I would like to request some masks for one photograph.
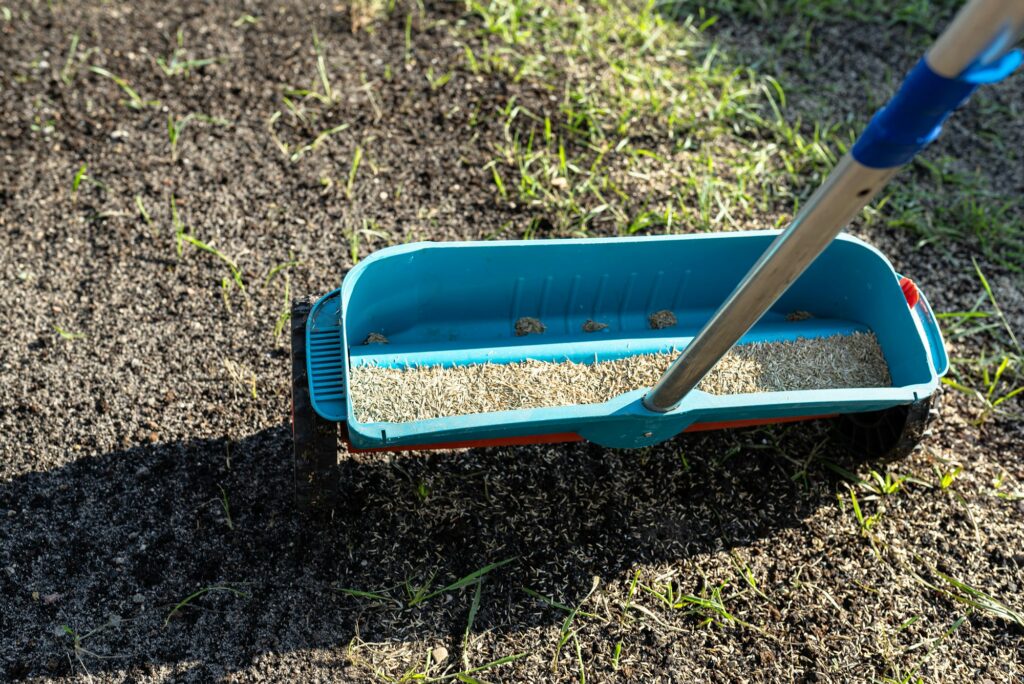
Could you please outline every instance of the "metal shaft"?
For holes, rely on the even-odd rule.
[[[798,213],[788,228],[776,238],[727,299],[643,399],[646,409],[663,413],[672,410],[779,298],[838,234],[872,199],[901,167],[875,169],[862,165],[847,154]],[[973,0],[962,9],[925,56],[926,62],[940,74],[955,78],[977,60],[994,59],[1010,47],[1024,27],[1024,0]]]
[[[872,169],[862,166],[847,154],[840,162],[822,186],[817,190],[787,229],[774,240],[729,297],[644,398],[644,404],[650,410],[662,412],[670,410],[705,376],[718,361],[757,321],[801,274],[842,229],[885,184],[897,169]]]

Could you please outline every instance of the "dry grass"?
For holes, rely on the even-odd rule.
[[[370,365],[352,368],[350,396],[359,422],[406,422],[442,417],[509,410],[605,402],[621,394],[653,385],[677,355],[664,353],[641,355],[593,364],[528,360],[510,364],[482,364],[445,368],[436,366],[402,369]],[[813,339],[740,345],[727,354],[702,382],[699,389],[714,395],[848,387],[890,386],[889,370],[873,333],[858,333]]]

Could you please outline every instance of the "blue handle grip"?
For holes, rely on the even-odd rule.
[[[1000,81],[1014,71],[1024,58],[1019,50],[1012,50],[991,63],[972,67],[956,78],[948,78],[935,73],[923,58],[913,68],[889,103],[876,113],[852,149],[853,158],[864,166],[878,169],[891,168],[903,165],[912,159],[915,154],[937,137],[946,118],[965,101],[979,85]]]

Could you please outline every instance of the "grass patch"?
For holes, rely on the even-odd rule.
[[[961,162],[950,157],[942,157],[932,162],[926,156],[915,158],[910,171],[899,177],[881,204],[881,216],[887,227],[908,230],[917,236],[920,245],[931,245],[948,250],[950,244],[965,245],[978,250],[989,260],[1018,273],[1024,273],[1024,214],[1018,197],[996,192],[990,187],[988,177],[979,170],[963,170]]]
[[[795,40],[809,52],[815,25],[856,22],[892,30],[901,25],[925,44],[959,5],[949,0],[890,6],[878,0],[811,2],[807,0],[742,0],[714,2],[595,3],[585,7],[537,0],[469,1],[483,45],[462,44],[466,69],[473,73],[494,73],[539,83],[559,100],[556,115],[536,112],[513,98],[492,115],[503,125],[504,138],[493,143],[494,157],[485,167],[500,201],[527,206],[537,216],[524,233],[531,238],[540,225],[551,225],[557,234],[586,235],[593,231],[640,234],[784,226],[850,145],[872,112],[853,112],[864,120],[850,125],[848,111],[834,111],[823,101],[815,105],[817,89],[835,86],[815,73],[793,86],[812,95],[808,121],[789,113],[784,86],[770,74],[742,65],[747,60],[781,71],[784,64],[724,48],[712,31],[720,14],[748,21],[787,21],[799,26],[778,37],[779,55]],[[967,171],[951,159],[928,160],[927,154],[899,177],[876,208],[865,209],[865,218],[914,233],[923,245],[975,244],[987,258],[1013,270],[1024,269],[1024,215],[1017,197],[992,190],[983,171]]]
[[[680,22],[665,16],[654,3],[599,3],[585,8],[572,4],[553,4],[532,0],[495,0],[468,4],[481,23],[482,49],[463,45],[467,67],[475,73],[495,73],[542,82],[560,99],[557,116],[544,116],[510,100],[498,115],[504,126],[504,140],[496,144],[491,169],[499,194],[545,211],[559,232],[581,235],[598,226],[610,226],[619,233],[670,232],[774,225],[816,186],[835,162],[843,144],[832,127],[812,126],[809,134],[784,116],[785,94],[777,80],[735,63],[705,32],[711,22],[691,16]],[[653,149],[645,142],[652,137],[660,142]]]
[[[973,398],[982,406],[982,412],[973,422],[980,425],[993,416],[1020,419],[1019,403],[1012,400],[1024,393],[1024,351],[993,290],[977,261],[973,260],[974,269],[982,291],[973,307],[965,311],[940,313],[936,315],[944,324],[944,333],[949,343],[969,342],[968,348],[978,350],[973,356],[955,356],[950,359],[950,373],[942,379],[944,384]]]

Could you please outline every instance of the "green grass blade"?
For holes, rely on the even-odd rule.
[[[165,619],[164,626],[165,628],[172,617],[181,609],[186,606],[194,600],[210,592],[219,591],[229,592],[243,598],[248,598],[248,594],[232,587],[223,585],[213,585],[215,586],[206,587],[197,591],[190,595],[174,606]]]
[[[517,560],[513,557],[504,560],[489,564],[450,584],[440,589],[430,593],[421,598],[420,602],[427,600],[448,592],[463,588],[475,582],[490,572],[496,569]]]

